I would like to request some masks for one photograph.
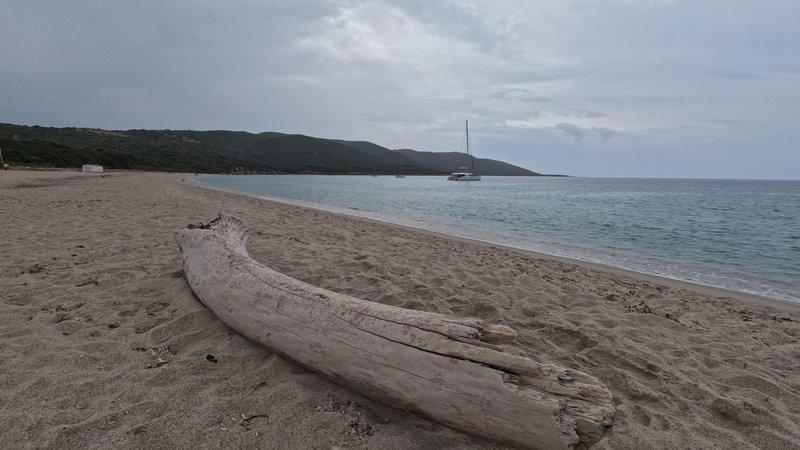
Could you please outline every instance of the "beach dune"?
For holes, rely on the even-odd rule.
[[[73,172],[0,171],[0,408],[1,448],[291,448],[470,449],[507,447],[452,430],[349,391],[254,344],[225,326],[195,298],[185,278],[174,234],[189,223],[206,222],[221,212],[243,218],[251,232],[247,248],[255,260],[287,275],[328,290],[404,308],[479,318],[514,328],[520,336],[504,351],[585,372],[600,379],[612,391],[617,410],[613,432],[593,448],[608,449],[673,448],[796,448],[800,439],[800,306],[657,278],[296,206],[204,189],[182,181],[180,175],[151,173],[84,174]],[[469,262],[456,255],[475,255]]]

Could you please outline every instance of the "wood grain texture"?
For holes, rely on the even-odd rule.
[[[505,353],[498,344],[511,342],[517,334],[507,326],[487,324],[480,320],[405,309],[368,301],[318,288],[275,271],[250,258],[245,248],[246,230],[241,220],[231,216],[221,216],[208,225],[180,230],[176,237],[183,256],[184,271],[190,285],[200,300],[226,324],[246,337],[331,380],[389,404],[430,418],[454,429],[527,448],[549,449],[568,448],[587,448],[600,440],[612,427],[615,410],[611,394],[603,384],[588,374]]]

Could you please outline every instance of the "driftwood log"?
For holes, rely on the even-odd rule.
[[[581,372],[505,353],[497,344],[513,341],[517,333],[505,326],[484,324],[481,320],[405,309],[372,302],[318,288],[275,271],[253,260],[245,249],[246,230],[241,220],[230,216],[221,216],[208,225],[193,226],[177,233],[178,244],[183,254],[184,271],[191,287],[201,301],[226,324],[246,337],[294,362],[347,387],[384,402],[419,414],[458,430],[526,448],[550,449],[587,448],[604,437],[612,426],[615,410],[611,394],[596,378]]]

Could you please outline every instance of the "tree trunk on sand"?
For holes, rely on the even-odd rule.
[[[226,324],[243,335],[292,361],[340,384],[391,405],[411,411],[458,430],[526,448],[550,449],[587,448],[604,437],[612,426],[615,410],[611,394],[599,380],[584,373],[505,353],[497,344],[513,341],[517,334],[507,326],[485,324],[481,320],[405,309],[372,302],[321,289],[274,271],[250,258],[245,247],[246,231],[241,220],[230,216],[220,216],[210,224],[181,230],[176,237],[183,254],[184,271],[190,285],[200,300]]]

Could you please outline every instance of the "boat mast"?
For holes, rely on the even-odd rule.
[[[470,173],[474,173],[474,167],[473,158],[471,154],[468,126],[468,120],[465,120],[466,134],[466,149],[468,157],[468,169]]]

